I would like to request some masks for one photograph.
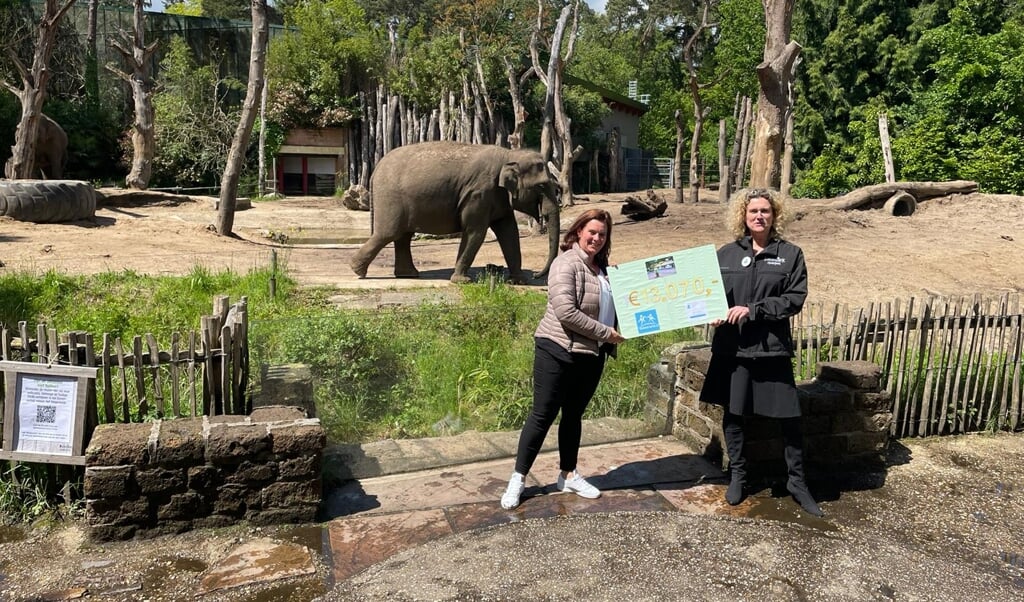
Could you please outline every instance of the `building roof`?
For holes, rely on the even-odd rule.
[[[571,75],[566,72],[563,76],[563,80],[566,84],[579,86],[592,92],[599,94],[607,105],[614,110],[618,110],[623,112],[640,116],[651,109],[648,105],[626,96],[612,91],[593,83]]]

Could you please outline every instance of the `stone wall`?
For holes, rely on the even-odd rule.
[[[809,475],[820,477],[841,472],[876,469],[883,464],[892,418],[890,396],[880,385],[881,368],[873,363],[862,361],[820,363],[814,380],[796,383],[802,410],[806,469]],[[685,441],[713,460],[725,460],[721,407],[698,400],[710,359],[710,346],[705,343],[682,343],[665,349],[659,362],[650,367],[646,419]],[[745,452],[752,472],[767,475],[784,471],[783,446],[779,420],[755,418],[746,420]]]
[[[223,416],[168,420],[137,424],[104,424],[96,428],[86,452],[84,490],[90,538],[100,541],[140,538],[182,532],[195,528],[223,527],[244,520],[256,525],[314,521],[322,494],[321,466],[326,437],[318,419],[309,419],[301,408],[281,406],[256,408],[250,416]]]

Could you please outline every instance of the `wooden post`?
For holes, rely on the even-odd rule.
[[[894,167],[893,163],[891,147],[888,130],[887,116],[885,113],[881,113],[878,118],[878,126],[884,162],[885,175],[887,184],[895,182]]]

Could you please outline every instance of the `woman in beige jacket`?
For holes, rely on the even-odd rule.
[[[548,431],[560,411],[562,415],[558,429],[560,471],[556,481],[557,489],[593,499],[601,493],[576,470],[581,436],[582,416],[599,383],[606,355],[614,355],[616,345],[624,340],[615,327],[615,311],[606,272],[611,244],[612,219],[608,211],[592,209],[580,215],[567,230],[561,245],[562,252],[552,263],[548,278],[548,300],[545,313],[535,333],[534,386],[533,408],[521,433],[514,472],[501,499],[501,506],[508,510],[518,506],[525,487],[525,479],[537,456]]]

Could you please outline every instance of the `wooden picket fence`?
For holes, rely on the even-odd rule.
[[[95,335],[83,332],[60,333],[42,323],[30,334],[25,322],[20,322],[16,333],[5,327],[0,334],[3,360],[95,367],[99,369],[97,379],[90,384],[86,424],[87,435],[98,423],[141,422],[148,419],[227,414],[247,414],[251,408],[247,387],[249,372],[247,298],[230,305],[229,297],[219,296],[214,299],[212,315],[202,317],[199,331],[171,334],[170,349],[161,349],[152,334],[136,335],[129,341],[104,333],[100,338],[102,345],[97,349]],[[0,401],[0,421],[3,414]]]
[[[892,394],[894,420],[891,432],[896,437],[955,434],[986,430],[1016,430],[1024,428],[1022,362],[1024,343],[1020,295],[1007,293],[997,298],[972,297],[895,300],[851,311],[847,306],[808,305],[791,322],[796,350],[794,365],[798,380],[812,378],[820,361],[865,360],[882,366],[882,385]]]

